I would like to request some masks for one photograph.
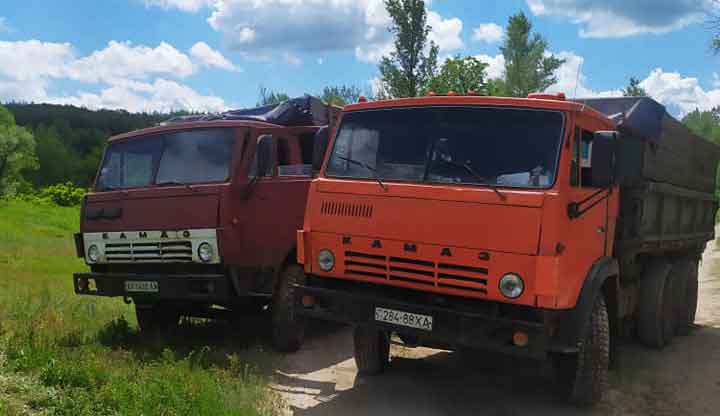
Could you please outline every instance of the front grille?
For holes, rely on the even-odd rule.
[[[105,244],[105,255],[107,263],[120,262],[192,262],[192,245],[191,241],[168,241],[166,242],[149,242],[127,243],[109,243]]]
[[[391,257],[346,250],[344,264],[346,275],[410,283],[417,285],[468,291],[487,294],[487,277],[489,273],[489,268],[449,263],[445,262],[440,263],[429,260],[398,257]]]
[[[343,216],[367,218],[371,218],[373,214],[373,206],[369,204],[365,204],[342,201],[323,201],[321,205],[321,213],[325,215],[338,216]]]

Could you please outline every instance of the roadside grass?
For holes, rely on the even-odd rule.
[[[232,329],[199,321],[186,321],[177,332],[161,338],[146,339],[138,333],[133,307],[117,299],[84,297],[73,294],[71,274],[86,268],[83,262],[75,257],[72,235],[78,228],[78,209],[48,205],[34,205],[28,202],[0,200],[0,415],[268,415],[277,413],[280,405],[267,387],[270,356],[259,347],[216,338],[216,333]]]

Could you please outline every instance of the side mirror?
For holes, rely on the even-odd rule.
[[[329,131],[328,127],[321,127],[316,133],[314,137],[313,147],[313,151],[312,168],[313,172],[320,172],[324,158],[329,142]]]
[[[616,162],[619,133],[615,131],[599,131],[594,133],[590,157],[592,170],[591,170],[592,187],[605,188],[613,186],[616,181]]]
[[[272,176],[272,170],[274,166],[274,138],[270,135],[264,135],[259,137],[256,151],[257,167],[256,177]]]

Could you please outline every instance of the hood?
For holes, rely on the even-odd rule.
[[[207,186],[182,186],[162,188],[152,188],[96,193],[87,195],[82,211],[81,232],[129,231],[136,230],[176,230],[217,228],[220,188],[217,184]]]
[[[489,250],[503,252],[532,255],[537,254],[539,246],[544,195],[543,191],[502,190],[500,196],[489,188],[449,187],[436,187],[425,185],[391,185],[386,192],[381,191],[377,183],[344,183],[340,186],[331,182],[321,181],[310,206],[313,223],[308,224],[313,231],[335,233],[341,229],[343,234],[401,241]]]

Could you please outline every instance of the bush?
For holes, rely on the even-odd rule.
[[[39,191],[38,196],[41,199],[49,200],[60,206],[75,206],[80,204],[87,191],[86,189],[79,187],[68,181],[68,182],[52,185],[44,188]]]

